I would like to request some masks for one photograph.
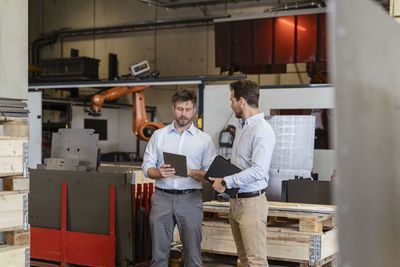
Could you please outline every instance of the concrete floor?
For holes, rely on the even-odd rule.
[[[208,254],[203,254],[203,267],[237,267],[237,257],[224,255]],[[275,267],[294,266],[292,265],[274,265],[270,263],[269,262],[269,267]]]
[[[209,254],[202,253],[203,263],[203,267],[236,267],[237,265],[236,260],[237,262],[237,257],[225,255]]]

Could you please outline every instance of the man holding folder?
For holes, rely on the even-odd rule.
[[[241,130],[235,139],[232,150],[232,163],[242,170],[238,173],[221,178],[209,178],[213,182],[213,188],[220,193],[224,192],[228,188],[240,188],[235,197],[230,199],[230,207],[229,220],[237,249],[239,258],[244,267],[263,267],[268,266],[266,240],[267,242],[267,229],[268,203],[265,194],[268,185],[269,171],[273,151],[276,139],[273,131],[270,125],[264,120],[264,113],[260,113],[258,106],[259,98],[259,88],[256,83],[248,80],[235,81],[230,85],[231,95],[231,107],[234,112],[236,117],[241,119]]]

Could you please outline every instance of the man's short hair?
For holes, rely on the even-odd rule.
[[[246,101],[249,106],[256,108],[258,108],[259,96],[259,89],[258,84],[254,82],[249,80],[240,80],[234,82],[230,84],[230,89],[234,92],[234,96],[238,102],[241,96],[242,97],[246,100]]]
[[[175,93],[172,98],[172,102],[175,106],[176,102],[181,101],[185,102],[190,100],[191,102],[192,100],[193,105],[196,106],[197,100],[196,95],[193,91],[184,89],[182,90],[180,90]]]

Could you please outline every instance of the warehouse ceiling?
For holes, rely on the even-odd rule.
[[[305,5],[310,5],[318,7],[326,6],[327,0],[139,0],[139,1],[150,5],[154,5],[159,7],[175,9],[178,8],[190,7],[215,5],[226,4],[253,3],[258,3],[258,4],[271,6],[272,8],[287,9],[293,9],[300,8]],[[385,10],[389,10],[390,4],[390,0],[373,0],[381,5]]]

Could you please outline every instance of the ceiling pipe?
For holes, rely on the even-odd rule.
[[[190,7],[208,5],[213,5],[230,3],[234,3],[236,4],[242,2],[260,2],[260,0],[195,0],[183,1],[167,2],[163,2],[156,0],[138,0],[141,2],[149,5],[153,5],[164,8],[179,8]]]
[[[306,1],[308,2],[301,1],[303,2],[299,2],[288,4],[286,4],[276,7],[269,8],[264,11],[266,12],[270,12],[281,11],[297,9],[310,8],[322,8],[326,6],[326,4],[322,1]]]

